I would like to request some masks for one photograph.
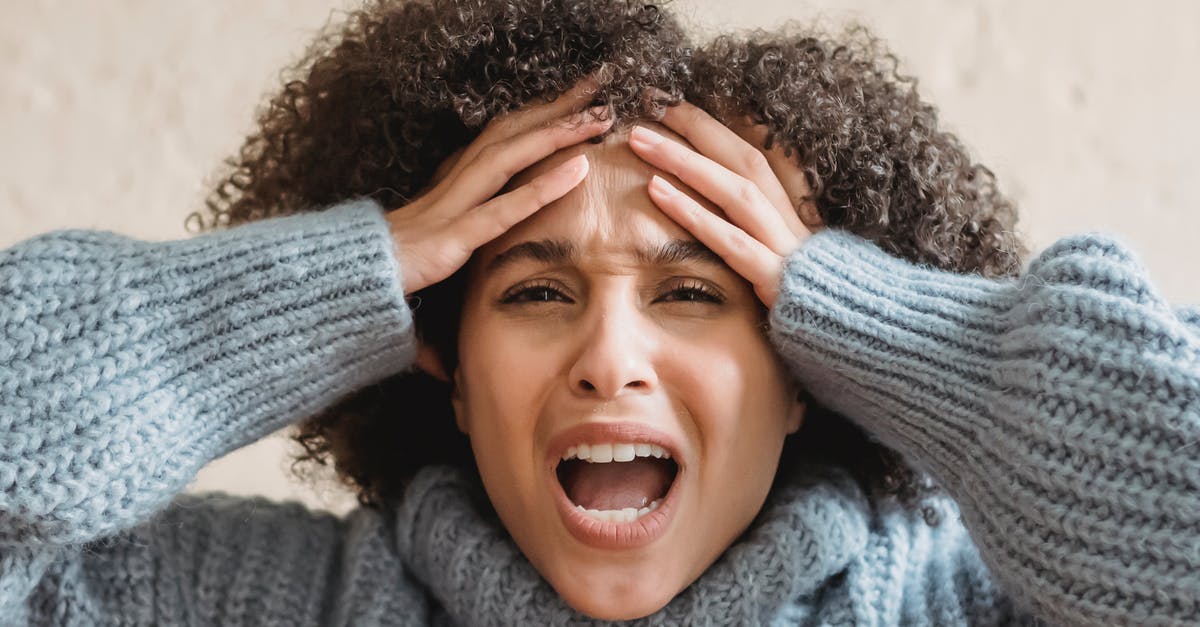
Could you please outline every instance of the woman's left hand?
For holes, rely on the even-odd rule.
[[[811,210],[811,194],[803,173],[794,160],[785,156],[777,144],[767,151],[763,146],[767,127],[747,123],[729,128],[690,102],[667,108],[661,122],[688,140],[696,151],[641,126],[633,128],[628,143],[636,155],[658,168],[673,175],[723,210],[728,220],[712,212],[659,176],[653,176],[649,184],[649,195],[659,208],[719,256],[735,271],[752,284],[759,299],[770,309],[777,298],[784,259],[799,247],[811,232],[798,215],[796,206]]]

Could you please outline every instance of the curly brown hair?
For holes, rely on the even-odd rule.
[[[662,3],[633,0],[507,0],[403,1],[375,0],[325,28],[259,117],[257,130],[249,136],[207,201],[207,213],[189,217],[193,230],[221,228],[269,217],[314,210],[355,197],[371,197],[387,208],[402,208],[424,189],[441,161],[473,140],[490,119],[538,98],[553,99],[602,65],[610,78],[596,99],[623,123],[654,118],[655,105],[642,98],[646,86],[659,87],[675,102],[686,98],[726,123],[743,114],[769,127],[768,148],[776,142],[797,158],[807,176],[821,223],[866,237],[897,256],[942,269],[994,277],[1015,276],[1027,251],[1014,232],[1015,208],[996,188],[993,173],[974,162],[956,136],[939,128],[936,108],[918,98],[915,80],[897,73],[898,59],[865,28],[854,26],[833,34],[791,22],[779,30],[724,34],[698,47]],[[456,430],[447,384],[418,371],[403,373],[358,392],[299,424],[294,438],[304,449],[292,463],[333,464],[339,479],[355,490],[360,504],[375,508],[399,498],[415,470],[428,464],[474,465],[467,438]],[[811,400],[803,427],[787,441],[783,461],[819,458],[845,465],[871,493],[897,496],[912,506],[938,490],[928,479],[846,420]],[[456,339],[465,272],[410,296],[418,336],[435,349],[450,372],[457,363]]]

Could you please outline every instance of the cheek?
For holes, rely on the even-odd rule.
[[[538,501],[540,484],[537,472],[541,465],[536,447],[542,404],[548,384],[546,364],[540,363],[541,355],[525,346],[518,346],[511,330],[480,324],[471,325],[464,319],[464,332],[460,334],[460,403],[456,408],[466,429],[485,490],[500,516],[510,530],[522,530],[534,525],[528,518]]]
[[[710,431],[709,444],[735,444],[745,440],[785,433],[788,393],[787,374],[767,340],[759,331],[738,328],[722,333],[707,333],[701,343],[691,338],[677,351],[688,373],[680,379],[687,382],[687,390],[681,390],[683,399],[690,399],[702,428]],[[718,446],[714,454],[728,447]]]
[[[537,410],[536,401],[546,384],[548,365],[539,362],[545,357],[543,353],[533,351],[509,328],[501,327],[485,319],[476,322],[469,318],[465,320],[459,343],[463,410],[470,430],[510,434],[522,427],[521,423],[528,422],[531,428]],[[530,431],[526,428],[523,439],[530,440]]]
[[[758,330],[742,331],[702,344],[693,345],[688,360],[704,366],[693,370],[683,397],[693,418],[694,440],[701,445],[701,483],[713,487],[700,497],[715,507],[723,503],[723,511],[747,520],[757,511],[773,480],[783,442],[787,432],[787,418],[790,405],[786,374],[765,337]]]
[[[559,367],[551,350],[543,350],[510,321],[487,316],[464,316],[464,325],[459,340],[462,402],[456,408],[467,431],[483,479],[509,477],[513,486],[528,486],[535,478],[533,472],[544,464],[536,445],[548,438],[543,420],[548,395],[552,393]]]
[[[530,380],[530,376],[513,376],[517,373],[531,374],[533,369],[527,361],[529,356],[511,346],[511,335],[484,324],[478,324],[471,327],[461,335],[459,347],[464,390],[472,408],[478,411],[490,407],[511,403],[523,396],[519,392]],[[498,393],[503,386],[504,392]],[[514,370],[517,365],[522,367]]]

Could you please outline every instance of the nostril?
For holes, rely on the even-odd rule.
[[[580,387],[586,391],[596,391],[596,386],[585,379],[580,381]],[[641,380],[635,380],[626,384],[626,387],[643,388],[647,385],[645,381]]]

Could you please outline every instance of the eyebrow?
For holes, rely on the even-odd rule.
[[[485,273],[491,274],[522,259],[526,259],[546,264],[576,263],[580,255],[574,244],[566,240],[543,239],[535,241],[526,241],[515,245],[494,257],[487,265]],[[676,265],[692,262],[706,264],[728,269],[727,265],[722,258],[706,246],[695,240],[672,239],[656,247],[635,249],[634,255],[638,264],[645,266]]]

